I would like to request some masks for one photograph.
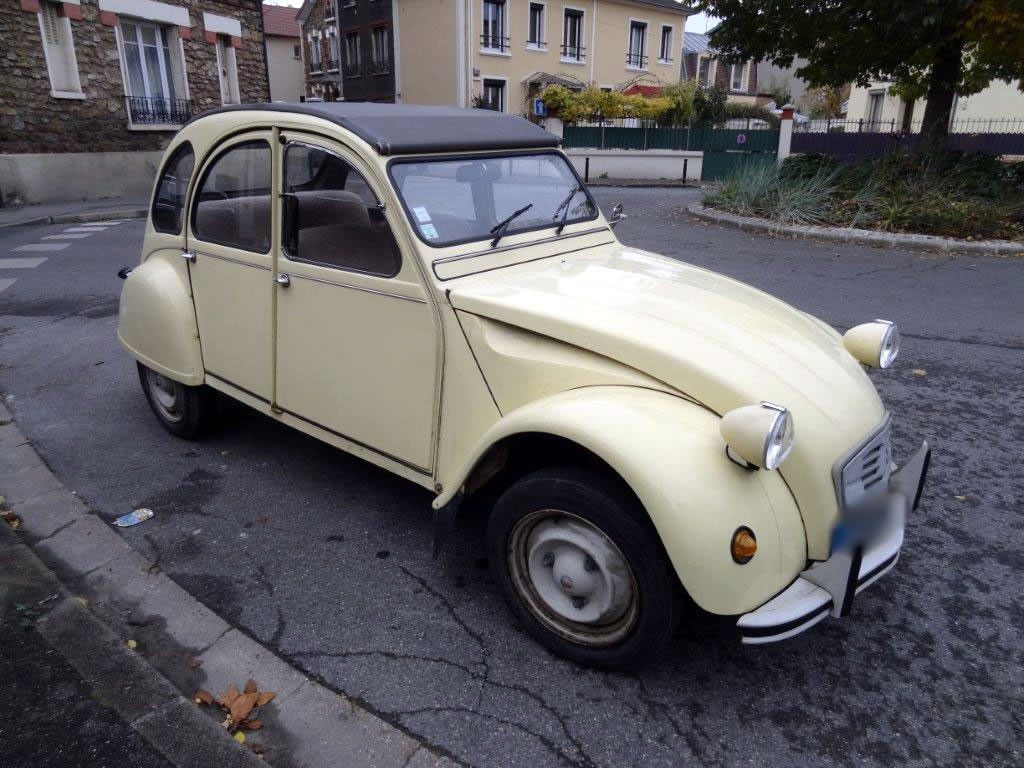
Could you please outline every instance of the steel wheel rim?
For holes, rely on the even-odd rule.
[[[594,524],[574,514],[556,509],[545,509],[530,513],[517,522],[508,539],[506,558],[513,585],[529,612],[548,629],[569,640],[590,647],[606,647],[621,642],[631,631],[637,620],[639,611],[639,595],[634,574],[622,552],[609,537]]]
[[[147,370],[147,383],[155,406],[162,416],[170,422],[179,422],[183,418],[181,388],[178,383],[152,370]]]

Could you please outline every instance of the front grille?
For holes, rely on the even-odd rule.
[[[857,504],[866,496],[886,490],[891,472],[891,426],[887,423],[883,429],[874,435],[862,446],[854,454],[843,467],[840,477],[839,489],[842,505],[848,508]]]

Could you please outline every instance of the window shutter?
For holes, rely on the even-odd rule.
[[[48,2],[42,2],[40,6],[42,16],[45,41],[49,46],[60,46],[62,42],[61,30],[55,4]]]

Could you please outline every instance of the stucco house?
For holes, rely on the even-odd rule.
[[[995,81],[979,93],[969,96],[959,96],[955,97],[951,126],[952,130],[975,131],[997,129],[1002,126],[1015,127],[1019,130],[1024,124],[1024,97],[1019,80],[1009,83]],[[908,102],[890,93],[891,82],[877,81],[865,87],[853,85],[847,108],[847,120],[860,121],[874,129],[916,130],[924,116],[926,99]]]
[[[728,101],[754,104],[758,103],[758,65],[754,60],[740,61],[727,61],[721,58],[711,43],[709,34],[686,32],[684,37],[683,66],[681,73],[683,79],[696,80],[700,85],[725,89],[728,93]]]
[[[265,101],[269,95],[263,43],[263,19],[258,0],[7,0],[0,4],[0,189],[6,203],[148,194],[162,149],[177,130],[195,114],[225,104]]]
[[[267,69],[269,80],[270,97],[272,101],[297,102],[304,93],[304,73],[300,40],[300,29],[296,18],[297,8],[264,4],[262,9],[267,56]]]

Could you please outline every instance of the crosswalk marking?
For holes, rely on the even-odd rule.
[[[91,227],[87,227],[77,226],[64,230],[65,233],[90,233],[98,231],[102,231],[103,228]]]
[[[0,279],[0,292],[2,292],[11,285],[15,282],[15,279]]]
[[[115,226],[123,222],[120,221],[97,221],[95,222],[82,222],[78,223],[78,226],[91,227],[100,227]]]
[[[72,243],[33,243],[29,244],[23,245],[13,249],[15,252],[38,251],[57,251],[62,250],[70,246]]]
[[[41,257],[37,258],[18,258],[0,259],[0,269],[14,269],[33,268],[46,261],[46,257]]]
[[[89,237],[89,233],[62,233],[60,234],[56,234],[44,236],[42,239],[47,240],[83,239],[84,238]]]

